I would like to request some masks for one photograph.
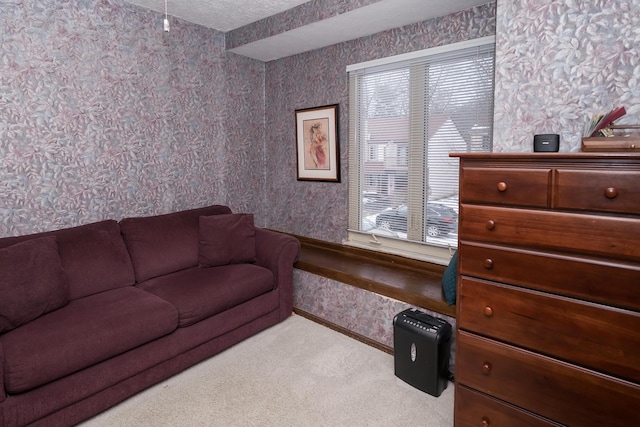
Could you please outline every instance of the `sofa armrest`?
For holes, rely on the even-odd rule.
[[[279,290],[281,303],[280,308],[280,317],[282,321],[291,314],[293,307],[293,267],[298,258],[300,250],[300,242],[293,236],[256,227],[256,264],[269,269],[273,272],[275,281],[275,287]]]

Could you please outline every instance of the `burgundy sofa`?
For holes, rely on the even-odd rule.
[[[42,425],[51,426],[76,424],[290,316],[292,309],[293,265],[299,253],[299,242],[290,236],[255,227],[252,215],[234,214],[225,206],[216,205],[166,215],[110,220],[43,233],[0,239],[0,426]]]

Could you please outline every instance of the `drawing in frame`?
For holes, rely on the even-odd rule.
[[[305,109],[295,110],[296,120],[296,143],[297,165],[297,181],[319,181],[340,182],[339,148],[338,133],[338,104]]]

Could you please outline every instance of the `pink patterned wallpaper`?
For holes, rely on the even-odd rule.
[[[267,198],[271,209],[269,222],[272,228],[329,241],[340,242],[346,237],[347,227],[348,183],[348,90],[346,65],[450,43],[491,35],[495,33],[495,2],[484,6],[421,23],[396,29],[348,42],[266,63],[266,90]],[[297,271],[294,280],[294,306],[387,346],[393,347],[393,317],[410,305],[304,271]],[[339,133],[342,183],[296,182],[295,136],[295,109],[339,103]],[[430,313],[444,318],[455,326],[455,319]],[[454,343],[451,355],[451,364],[454,356]]]
[[[640,0],[569,0],[498,0],[497,15],[496,76],[494,135],[494,150],[506,152],[519,151],[532,152],[533,134],[556,133],[561,135],[560,151],[579,151],[584,123],[593,113],[608,111],[620,105],[625,106],[628,115],[619,123],[640,123],[640,21]]]
[[[108,218],[161,213],[216,203],[228,204],[235,210],[261,212],[264,177],[260,171],[264,154],[263,96],[264,64],[224,52],[224,34],[175,19],[168,34],[163,31],[160,14],[125,4],[119,0],[62,1],[48,0],[0,1],[0,189],[0,236],[16,235],[76,225]]]
[[[304,236],[340,243],[347,236],[348,174],[348,87],[346,66],[365,61],[495,34],[495,3],[490,3],[483,6],[424,22],[395,29],[347,42],[273,61],[266,63],[266,124],[267,185],[266,192],[271,214],[269,220],[270,227]],[[339,131],[341,166],[341,183],[332,183],[296,181],[295,134],[295,110],[339,103]]]

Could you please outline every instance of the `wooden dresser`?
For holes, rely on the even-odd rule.
[[[640,426],[640,154],[550,153],[486,154],[453,154],[460,159],[460,206],[455,385],[455,423],[456,427],[533,426]]]

